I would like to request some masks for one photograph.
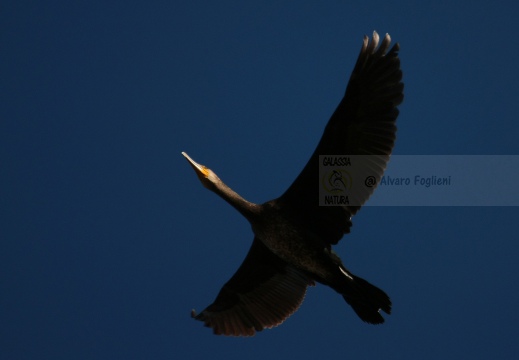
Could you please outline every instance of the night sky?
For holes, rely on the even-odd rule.
[[[310,288],[301,308],[282,325],[247,338],[221,338],[190,317],[190,310],[203,310],[240,265],[254,237],[248,222],[230,206],[202,186],[180,151],[214,170],[223,181],[249,201],[261,203],[281,195],[303,168],[316,145],[329,118],[342,97],[365,35],[388,33],[399,44],[406,94],[397,123],[396,155],[518,155],[519,6],[511,1],[357,2],[274,1],[256,2],[232,1],[21,1],[5,1],[0,8],[0,239],[0,359],[267,359],[510,359],[518,357],[519,247],[517,236],[518,206],[365,206],[353,219],[353,230],[334,248],[349,269],[389,293],[394,311],[379,327],[362,323],[338,293],[322,285]],[[487,187],[500,187],[499,171]]]

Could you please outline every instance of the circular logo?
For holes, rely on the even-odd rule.
[[[343,193],[347,190],[351,189],[352,184],[352,180],[351,176],[347,171],[340,169],[333,169],[328,172],[324,175],[322,179],[322,183],[324,188],[328,193],[339,194]]]

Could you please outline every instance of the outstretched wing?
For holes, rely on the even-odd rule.
[[[280,324],[299,308],[304,298],[308,284],[314,286],[314,282],[303,273],[290,266],[274,254],[259,240],[255,238],[251,247],[245,259],[240,267],[230,280],[224,285],[213,303],[199,314],[192,314],[195,319],[203,321],[207,327],[213,328],[213,332],[218,335],[245,336],[252,336],[257,331],[276,326]]]
[[[397,43],[388,51],[391,41],[390,36],[386,35],[379,47],[379,35],[374,31],[372,40],[365,36],[361,51],[349,81],[345,95],[332,116],[316,149],[303,170],[294,182],[278,200],[286,206],[293,206],[299,209],[305,209],[303,218],[327,244],[336,244],[351,227],[351,218],[371,195],[375,187],[366,187],[354,192],[355,206],[319,207],[319,155],[364,155],[360,167],[356,167],[361,173],[368,172],[374,175],[378,183],[385,169],[394,145],[396,130],[395,122],[399,112],[397,107],[403,100],[403,92],[402,73],[398,56],[399,47]]]

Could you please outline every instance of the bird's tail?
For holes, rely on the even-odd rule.
[[[346,302],[350,305],[358,316],[365,322],[373,324],[379,324],[384,322],[384,319],[380,313],[381,310],[390,315],[391,311],[391,300],[385,292],[361,278],[349,273],[348,285],[343,288],[344,289],[341,293]]]

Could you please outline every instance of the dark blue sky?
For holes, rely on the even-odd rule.
[[[211,168],[230,186],[252,202],[264,202],[281,194],[297,175],[316,146],[326,122],[340,100],[365,34],[389,32],[400,45],[406,97],[401,109],[395,154],[441,155],[518,154],[518,6],[509,1],[345,2],[141,1],[9,1],[0,10],[0,163],[0,238],[0,359],[127,359],[288,358],[401,359],[518,358],[517,329],[518,275],[517,207],[365,207],[354,218],[353,231],[335,248],[353,272],[384,289],[393,299],[393,313],[381,327],[363,324],[338,295],[322,285],[310,289],[301,309],[279,327],[247,339],[218,337],[188,316],[192,307],[202,311],[239,266],[253,238],[248,224],[234,209],[202,187],[180,152],[184,151]]]

